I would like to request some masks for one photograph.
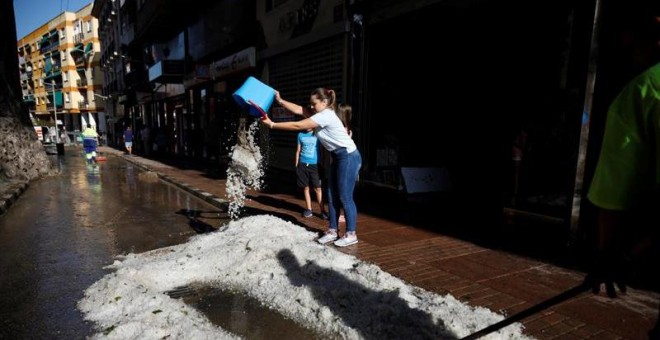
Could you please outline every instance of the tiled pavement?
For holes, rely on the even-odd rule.
[[[358,219],[358,233],[360,241],[357,245],[338,249],[380,266],[384,270],[412,284],[440,294],[448,293],[470,305],[487,307],[492,310],[511,315],[537,305],[580,284],[584,278],[584,273],[532,258],[494,249],[424,228],[419,228],[374,214],[360,212]],[[538,339],[647,339],[647,333],[656,323],[660,294],[643,290],[630,289],[622,299],[612,299],[587,292],[531,315],[522,320],[527,334]],[[179,168],[137,156],[124,157],[128,160],[157,173],[165,180],[192,192],[218,206],[225,196],[225,181],[216,179],[200,170]],[[250,192],[247,206],[260,212],[273,214],[294,221],[313,230],[324,230],[325,222],[319,218],[300,218],[302,197],[285,193]],[[123,156],[119,150],[102,147],[101,152]]]

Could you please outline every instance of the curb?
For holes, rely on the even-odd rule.
[[[0,215],[4,214],[8,209],[19,197],[22,193],[26,191],[29,185],[28,182],[20,182],[14,183],[9,185],[7,191],[3,192],[0,198]]]
[[[213,194],[200,190],[186,183],[182,183],[176,180],[169,176],[162,174],[146,165],[141,163],[133,156],[115,155],[121,157],[144,170],[156,173],[159,178],[185,191],[190,193],[195,196],[220,209],[226,210],[228,206],[229,202],[226,200],[218,197]]]

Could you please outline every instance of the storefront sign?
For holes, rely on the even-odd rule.
[[[211,64],[211,73],[213,78],[216,79],[228,75],[237,71],[256,66],[256,54],[253,46]]]

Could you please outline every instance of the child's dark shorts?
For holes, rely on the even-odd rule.
[[[297,176],[297,183],[300,188],[302,188],[310,186],[314,188],[318,188],[321,187],[321,181],[319,176],[319,172],[318,165],[316,164],[299,163],[296,170]]]

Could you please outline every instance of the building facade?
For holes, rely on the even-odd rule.
[[[21,39],[17,43],[21,84],[24,101],[27,105],[34,123],[54,126],[56,117],[58,126],[63,126],[69,131],[82,131],[87,124],[94,126],[101,132],[106,132],[103,96],[99,96],[102,88],[102,74],[99,63],[100,43],[98,33],[98,20],[91,16],[91,3],[76,12],[64,12]]]
[[[130,125],[137,133],[136,151],[166,156],[176,156],[221,163],[226,161],[238,118],[238,109],[231,99],[231,94],[255,68],[254,34],[253,23],[254,8],[250,3],[230,1],[199,1],[193,7],[180,0],[125,0],[119,1],[95,0],[92,14],[100,20],[102,40],[101,62],[104,68],[104,95],[108,97],[108,111],[114,112],[115,129],[118,133]],[[225,58],[240,58],[240,62],[233,61],[227,64]],[[143,138],[141,130],[149,131],[148,138]]]
[[[335,90],[338,101],[353,105],[352,132],[363,158],[359,188],[371,188],[396,199],[415,192],[410,188],[451,191],[459,211],[484,211],[483,220],[492,220],[502,216],[502,209],[546,216],[560,224],[567,222],[576,189],[577,153],[590,73],[595,2],[560,2],[550,5],[512,1],[368,0],[336,0],[198,1],[193,7],[182,0],[95,0],[93,14],[100,22],[103,45],[100,60],[104,67],[106,110],[113,113],[117,132],[132,124],[135,131],[150,127],[150,138],[142,148],[165,155],[223,163],[234,142],[239,119],[246,116],[230,97],[249,76],[255,76],[279,91],[285,99],[305,105],[313,88],[324,87]],[[277,173],[294,180],[295,132],[267,131],[269,174]],[[275,104],[269,113],[275,122],[299,119]],[[603,116],[603,107],[596,107],[598,117]]]

